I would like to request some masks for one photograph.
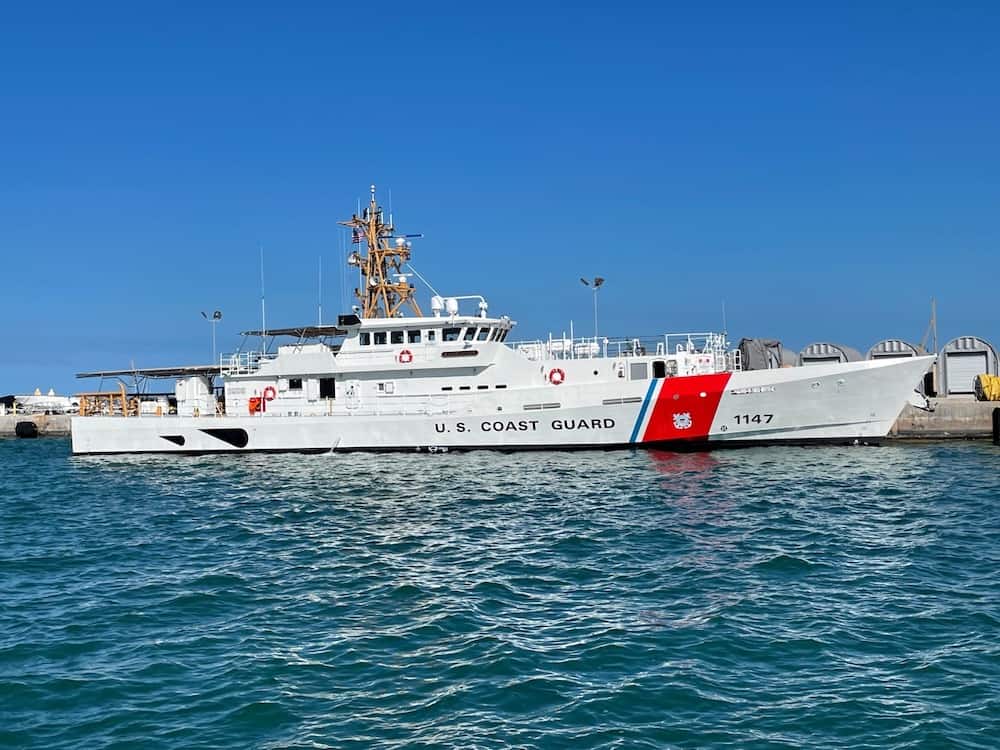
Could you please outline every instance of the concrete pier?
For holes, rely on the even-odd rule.
[[[934,412],[923,411],[908,404],[904,409],[888,437],[902,439],[990,439],[992,435],[992,413],[995,408],[1000,407],[1000,402],[979,402],[970,397],[952,396],[948,398],[930,399]]]
[[[8,414],[0,416],[0,436],[11,437],[15,435],[16,423],[30,421],[36,424],[39,437],[65,437],[70,435],[70,422],[72,415],[64,414],[55,415],[35,414],[30,415],[18,414]]]

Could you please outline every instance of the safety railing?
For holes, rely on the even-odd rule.
[[[658,337],[641,337],[622,339],[613,339],[605,337],[558,338],[550,336],[547,340],[521,341],[508,344],[516,351],[530,360],[537,361],[579,359],[602,357],[624,358],[643,356],[664,356],[684,353],[693,354],[711,354],[719,359],[720,369],[738,369],[738,356],[733,357],[724,334],[709,332],[694,332],[690,333],[671,333]]]
[[[264,362],[275,359],[276,355],[263,353],[258,351],[250,351],[220,355],[220,367],[223,375],[243,375],[256,373]]]

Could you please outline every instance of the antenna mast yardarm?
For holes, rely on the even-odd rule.
[[[361,318],[384,318],[401,317],[401,308],[408,304],[419,318],[423,316],[414,297],[414,290],[403,273],[403,265],[410,260],[410,250],[406,242],[391,243],[396,229],[383,221],[383,209],[376,204],[375,185],[371,185],[371,201],[360,216],[354,214],[351,219],[338,223],[352,229],[352,241],[358,245],[363,238],[367,244],[367,255],[362,256],[357,250],[349,257],[349,263],[360,267],[363,289],[355,289],[355,295],[361,302]],[[398,281],[393,280],[393,275],[397,277]]]

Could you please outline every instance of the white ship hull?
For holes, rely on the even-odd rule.
[[[278,412],[222,416],[91,416],[72,419],[72,445],[74,454],[157,453],[197,454],[230,452],[433,451],[483,449],[508,450],[653,447],[698,449],[757,444],[776,444],[876,442],[887,434],[933,358],[919,357],[803,367],[586,383],[581,375],[593,364],[566,363],[566,381],[460,394],[413,394],[353,407],[338,402],[329,414],[303,416]]]

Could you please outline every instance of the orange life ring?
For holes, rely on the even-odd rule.
[[[272,386],[268,386],[263,390],[262,397],[264,401],[270,401],[275,399],[276,395],[276,389]]]
[[[548,375],[548,379],[551,384],[556,385],[562,384],[565,380],[565,372],[560,368],[553,368]]]
[[[413,355],[411,351],[407,349],[402,349],[399,353],[397,357],[397,361],[401,364],[410,364],[413,360]]]

